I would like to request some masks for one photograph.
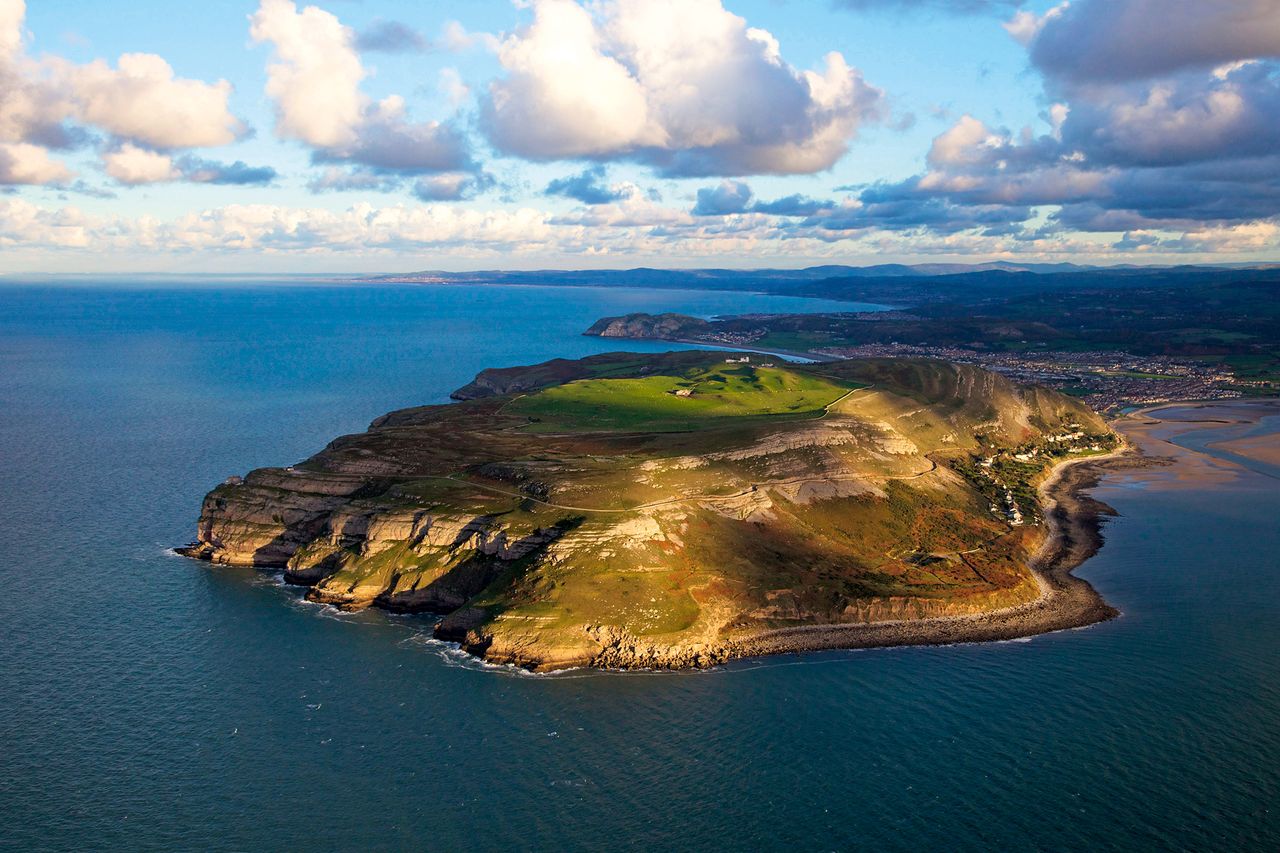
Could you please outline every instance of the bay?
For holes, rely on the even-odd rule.
[[[442,401],[480,369],[619,349],[659,351],[673,345],[584,339],[579,332],[599,316],[644,310],[701,314],[850,309],[848,304],[745,294],[609,288],[378,287],[203,283],[187,286],[0,287],[0,846],[18,850],[767,849],[1276,849],[1280,754],[1280,491],[1266,473],[1242,468],[1229,480],[1200,485],[1154,471],[1140,478],[1110,477],[1095,493],[1119,509],[1102,552],[1079,571],[1124,612],[1112,623],[1010,643],[827,653],[740,662],[711,672],[529,675],[480,667],[430,639],[430,620],[317,608],[267,574],[211,567],[168,555],[168,547],[190,540],[202,494],[228,474],[295,462],[392,408]]]

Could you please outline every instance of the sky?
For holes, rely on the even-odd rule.
[[[0,273],[125,272],[325,273],[515,268],[796,267],[824,263],[1062,261],[1103,264],[1280,261],[1280,0],[471,0],[467,2],[228,0],[186,5],[157,0],[0,0]]]

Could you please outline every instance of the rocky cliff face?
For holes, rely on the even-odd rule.
[[[704,320],[690,316],[672,313],[657,314],[635,313],[620,317],[603,318],[592,325],[584,334],[592,336],[643,339],[678,340],[709,329],[711,324]]]
[[[325,472],[289,469],[258,469],[241,482],[221,485],[204,499],[196,542],[179,551],[189,556],[221,564],[284,570],[286,581],[311,587],[310,599],[355,608],[376,605],[399,611],[450,612],[486,588],[508,566],[543,550],[562,535],[567,526],[552,523],[545,528],[504,518],[501,514],[459,513],[412,505],[373,482]]]
[[[444,614],[436,634],[490,660],[534,667],[707,665],[732,657],[752,636],[798,626],[865,624],[980,614],[1033,601],[1040,590],[1026,563],[1043,537],[1037,525],[1013,527],[954,462],[1035,446],[1060,433],[1107,430],[1090,411],[1068,397],[1018,386],[979,369],[932,362],[871,361],[762,369],[726,360],[723,353],[685,352],[651,356],[618,354],[484,373],[468,387],[469,403],[394,411],[295,467],[261,469],[218,486],[205,499],[189,555],[221,564],[280,569],[290,582],[308,586],[310,599],[337,605]],[[547,387],[563,388],[551,409],[538,402]],[[768,415],[737,405],[741,399],[758,400]]]

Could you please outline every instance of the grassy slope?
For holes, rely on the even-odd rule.
[[[745,418],[815,416],[857,385],[780,368],[760,368],[748,364],[720,365],[689,370],[682,374],[649,376],[644,378],[578,380],[514,400],[504,412],[531,419],[534,431],[582,431],[615,430],[664,432],[712,429],[725,424],[726,419]],[[690,392],[690,396],[677,396],[676,391]]]

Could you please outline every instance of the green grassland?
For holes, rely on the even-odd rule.
[[[541,432],[626,430],[652,432],[689,431],[723,426],[728,421],[745,418],[797,418],[818,416],[831,404],[859,385],[780,368],[725,363],[717,366],[691,369],[680,375],[662,375],[628,379],[594,379],[574,381],[513,400],[503,413],[528,418],[531,431]]]

